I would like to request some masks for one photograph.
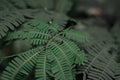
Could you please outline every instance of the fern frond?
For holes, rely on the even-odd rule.
[[[1,79],[4,80],[20,80],[24,78],[23,76],[28,75],[34,66],[37,60],[40,53],[40,51],[37,51],[41,49],[37,48],[35,49],[33,49],[29,51],[22,53],[22,55],[20,55],[13,60],[12,61],[6,69],[6,71],[4,71]]]
[[[114,45],[110,44],[106,44],[102,42],[97,42],[94,44],[90,44],[87,48],[87,45],[85,48],[88,53],[87,56],[87,62],[86,60],[85,65],[80,67],[80,73],[83,73],[84,75],[83,80],[91,79],[94,80],[100,80],[98,79],[103,80],[113,80],[114,77],[115,79],[115,68],[113,68],[116,64],[117,66],[116,60],[115,62],[115,58],[117,54],[112,52],[111,54],[110,51],[112,47],[113,49]]]
[[[8,31],[13,30],[15,30],[15,28],[19,27],[21,23],[22,25],[22,23],[26,21],[25,20],[24,16],[23,16],[16,11],[10,12],[10,13],[5,11],[0,18],[1,19],[0,24],[0,38],[1,38],[7,35]],[[9,14],[8,15],[8,13],[9,13]]]
[[[48,35],[51,33],[44,31],[39,31],[41,32],[33,31],[29,32],[19,31],[15,31],[17,32],[13,32],[9,34],[8,35],[6,39],[7,41],[11,40],[20,39],[39,39],[39,38],[43,39],[47,39],[52,35]]]
[[[63,61],[62,57],[63,59],[64,57],[64,62],[67,62],[63,64],[66,64],[66,67],[69,67],[66,69],[71,70],[74,66],[75,64],[79,64],[79,65],[83,63],[85,59],[85,55],[82,55],[85,53],[81,53],[80,49],[73,43],[67,40],[65,41],[66,40],[61,40],[64,42],[60,44],[62,45],[59,45],[55,43],[52,43],[52,41],[50,45],[49,43],[49,48],[52,52],[54,55],[50,54],[52,55],[47,55],[51,58],[49,59],[52,63],[54,60],[53,61],[54,57],[55,57],[57,61],[57,57],[59,61],[59,57],[61,61],[62,59]],[[69,76],[71,75],[70,80],[71,78],[73,80],[72,76],[73,77],[74,76],[72,72],[71,74],[69,72]],[[56,67],[55,65],[58,65],[54,63],[53,67],[54,65],[56,69],[57,68],[61,66]],[[63,68],[62,72],[63,71],[61,76],[62,76],[64,71],[64,66]],[[66,79],[64,76],[62,80],[65,80]],[[55,74],[55,76],[55,77],[59,77],[57,76],[56,75],[58,74]],[[58,71],[52,73],[59,73],[57,72]],[[62,62],[61,65],[63,65]],[[58,80],[60,78],[56,79]],[[68,74],[68,73],[64,73],[67,74]],[[60,63],[59,64],[60,66]]]
[[[40,56],[37,62],[36,69],[36,73],[35,74],[36,80],[48,80],[49,78],[47,76],[47,67],[50,65],[47,65],[47,59],[46,54],[42,53],[44,54],[40,54]]]
[[[61,80],[66,80],[67,78],[68,80],[73,80],[73,76],[71,70],[73,70],[71,69],[70,63],[68,63],[68,61],[66,61],[66,59],[63,53],[61,54],[61,53],[59,54],[59,52],[56,51],[55,50],[53,51],[53,50],[48,50],[49,52],[54,52],[50,54],[50,53],[47,53],[47,56],[49,61],[50,60],[51,63],[52,73],[54,74],[55,80],[59,80],[60,78]],[[55,52],[54,51],[55,51]]]
[[[51,42],[49,45],[49,48],[53,50],[56,55],[58,56],[62,55],[60,56],[64,56],[63,57],[67,62],[70,67],[72,64],[70,61],[71,58],[70,55],[68,57],[67,54],[64,49],[63,47],[65,47],[60,45],[59,45],[55,43]],[[67,51],[67,50],[66,49],[66,51]],[[60,53],[61,53],[62,54],[60,54]],[[57,55],[57,54],[58,54],[59,55]],[[69,57],[70,57],[70,58],[69,59]]]
[[[89,39],[89,34],[84,32],[78,32],[74,30],[70,29],[71,30],[67,29],[63,31],[63,36],[64,36],[69,39],[74,40],[80,42],[84,42],[82,43],[88,42],[90,38]]]
[[[115,71],[115,80],[120,80],[120,64],[119,62],[116,66]]]
[[[69,61],[70,60],[72,64],[80,64],[78,65],[83,64],[84,61],[86,57],[85,56],[84,51],[80,50],[80,48],[73,42],[63,38],[58,38],[57,36],[56,40],[57,38],[60,42],[61,40],[61,45],[60,45],[62,49],[67,53],[65,54],[69,57]],[[68,49],[66,50],[63,49]]]

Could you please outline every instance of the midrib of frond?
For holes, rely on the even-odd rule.
[[[72,69],[71,64],[71,63],[68,59],[65,52],[59,47],[60,46],[55,45],[57,49],[58,48],[59,49],[65,58],[65,59],[67,62],[70,68],[71,69]]]
[[[77,54],[74,50],[73,48],[72,50],[72,48],[67,41],[63,40],[64,42],[73,53],[79,57],[81,57],[81,56]]]
[[[117,63],[116,67],[117,65],[117,68],[115,70],[115,80],[120,80],[120,63]]]
[[[87,67],[83,73],[84,73],[83,80],[86,80],[86,73],[87,71],[92,65],[97,58],[98,57],[99,57],[100,52],[92,61],[92,63],[91,61],[88,67]]]
[[[61,65],[59,61],[55,55],[53,54],[54,57],[58,64],[60,68],[60,72],[61,72],[64,79],[64,80],[68,79],[65,77],[65,74]]]
[[[100,52],[99,52],[97,56],[95,56],[93,60],[91,61],[93,62],[90,62],[89,66],[85,69],[83,73],[86,75],[87,74],[85,74],[90,67],[91,67],[94,62],[99,56],[99,54],[100,56],[102,52],[106,51],[106,48],[105,48]],[[86,80],[86,76],[85,77],[84,75],[83,80]]]
[[[108,66],[109,68],[109,66],[112,62],[112,60],[113,62],[116,56],[116,54],[114,54],[109,60],[107,65],[105,66],[104,67],[102,73],[100,74],[98,79],[100,79],[100,77],[105,71]]]
[[[61,40],[67,45],[71,52],[72,51],[75,55],[76,53],[69,44],[68,42],[63,39]]]
[[[38,55],[36,54],[39,54],[39,52],[36,52],[33,56],[29,57],[26,61],[25,59],[25,63],[24,61],[23,64],[18,68],[17,69],[15,73],[11,76],[11,80],[14,80],[15,77],[19,71],[22,67],[23,66],[28,62],[34,57]]]
[[[44,64],[43,72],[44,74],[44,80],[48,80],[45,78],[47,78],[46,71],[46,57],[45,55]]]

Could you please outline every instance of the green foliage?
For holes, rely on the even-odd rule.
[[[86,56],[87,60],[85,61],[84,65],[80,66],[78,66],[77,70],[77,74],[83,74],[83,80],[90,80],[88,79],[93,80],[118,80],[120,79],[119,76],[120,73],[119,68],[120,70],[119,65],[119,44],[117,44],[115,43],[117,39],[118,38],[113,38],[115,35],[113,37],[107,29],[98,27],[89,27],[88,29],[87,27],[87,32],[92,35],[92,37],[89,43],[83,45],[80,47],[83,47],[86,52]],[[116,31],[119,29],[117,28],[116,27],[116,25],[112,30]],[[114,34],[118,35],[118,32],[114,32]],[[113,30],[116,29],[117,29],[117,30]],[[99,34],[100,33],[102,34]]]
[[[85,66],[82,66],[80,69],[80,73],[83,73],[84,74],[84,78],[82,79],[86,80],[89,79],[96,80],[100,80],[98,79],[105,80],[103,79],[108,80],[113,80],[114,77],[115,79],[115,74],[117,66],[117,61],[116,63],[115,59],[117,55],[116,51],[114,50],[112,49],[114,49],[114,45],[110,44],[111,43],[107,44],[100,41],[99,42],[95,41],[97,42],[94,42],[91,44],[85,47],[86,51],[88,52],[87,57],[87,61],[85,62]],[[113,67],[116,66],[116,68]],[[100,44],[97,44],[98,43]]]
[[[5,36],[7,36],[5,35],[9,32],[8,31],[12,30],[16,30],[14,29],[20,26],[20,24],[21,24],[26,21],[25,20],[24,16],[19,13],[20,12],[15,11],[11,11],[10,14],[8,11],[5,11],[1,12],[0,16],[1,14],[0,20],[1,18],[0,23],[0,27],[1,25],[0,30],[0,39]]]
[[[29,51],[28,51],[24,53],[23,53],[17,57],[10,63],[9,64],[9,65],[6,69],[6,71],[4,71],[1,79],[4,80],[20,80],[24,78],[23,76],[26,75],[30,74],[29,73],[32,69],[32,68],[36,62],[38,58],[37,58],[39,53],[38,50],[40,49],[34,49]]]
[[[3,73],[1,79],[4,80],[20,80],[24,78],[23,76],[29,75],[29,74],[35,65],[36,67],[36,74],[35,72],[36,79],[40,79],[45,80],[50,79],[48,76],[52,74],[55,80],[64,80],[68,79],[69,80],[73,80],[74,78],[74,73],[72,72],[75,65],[82,65],[85,59],[85,53],[79,49],[79,47],[71,40],[75,40],[79,37],[80,38],[76,41],[83,42],[83,40],[87,42],[88,40],[89,35],[84,35],[84,33],[83,33],[80,35],[79,36],[80,33],[67,27],[67,29],[57,24],[56,22],[52,21],[51,21],[47,23],[42,21],[33,20],[25,24],[29,25],[31,27],[31,31],[24,31],[24,29],[19,31],[10,32],[6,38],[5,39],[6,42],[17,40],[29,40],[34,48],[34,49],[23,52],[18,54],[9,64],[9,65]],[[50,70],[49,72],[48,68],[49,66],[52,66],[49,68]],[[40,61],[37,61],[38,60]]]
[[[119,21],[115,22],[113,18],[108,16],[117,16],[113,14],[113,9],[104,3],[108,3],[107,2],[96,0],[90,2],[87,0],[32,0],[0,0],[0,80],[120,80],[120,49],[120,28]],[[103,4],[105,4],[105,13],[102,9],[104,8]],[[96,6],[99,4],[101,6]],[[112,0],[108,1],[111,2]],[[118,1],[113,1],[116,2]]]

